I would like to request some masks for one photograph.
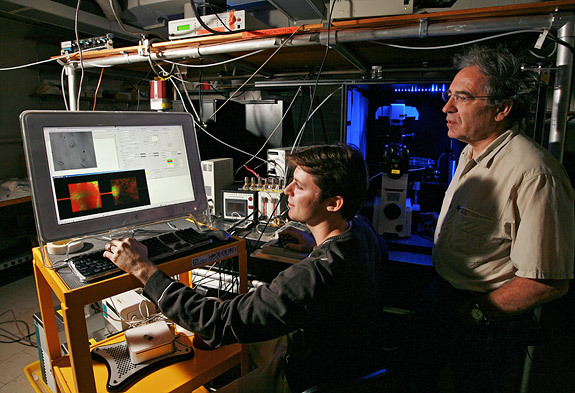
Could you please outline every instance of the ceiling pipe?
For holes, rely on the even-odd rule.
[[[549,29],[553,24],[556,28],[563,24],[553,15],[539,15],[535,16],[522,16],[497,18],[493,20],[476,20],[456,22],[431,23],[425,18],[420,19],[420,24],[393,28],[386,28],[358,30],[331,30],[329,41],[341,44],[356,42],[412,38],[421,38],[486,33],[497,33],[536,29]],[[319,37],[320,44],[324,45],[328,44],[327,31],[323,31]],[[570,19],[573,20],[573,14]]]
[[[562,163],[567,125],[567,116],[569,109],[572,76],[573,72],[573,55],[569,48],[562,45],[558,45],[556,61],[556,71],[551,118],[548,150]],[[575,22],[569,22],[559,29],[557,33],[557,38],[562,40],[572,46],[575,45]]]
[[[227,54],[238,52],[246,52],[263,49],[275,49],[282,43],[280,37],[249,40],[188,48],[163,48],[161,43],[152,45],[150,55],[142,54],[142,49],[129,51],[122,51],[117,55],[112,55],[99,59],[84,59],[83,63],[84,67],[99,67],[142,62],[148,61],[148,57],[155,61],[182,59],[197,59],[205,56]],[[560,18],[553,15],[535,16],[505,17],[492,21],[481,20],[461,22],[445,22],[427,25],[426,37],[441,36],[451,36],[467,34],[490,33],[530,30],[543,30],[548,29],[552,26],[559,27],[575,18],[571,13]],[[390,28],[375,28],[367,30],[342,30],[330,32],[330,43],[339,44],[367,41],[373,41],[420,37],[422,33],[419,25]],[[295,47],[314,46],[327,43],[327,32],[299,34],[292,37],[285,47]]]

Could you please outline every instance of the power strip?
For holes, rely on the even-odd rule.
[[[25,252],[27,253],[23,253],[16,257],[10,257],[9,259],[0,261],[0,271],[31,261],[32,261],[32,253],[30,252]]]
[[[69,41],[65,41],[61,42],[61,53],[62,55],[74,53],[79,52],[79,49],[89,51],[93,50],[106,49],[110,49],[114,47],[114,36],[111,32],[103,36],[86,38],[82,39]]]

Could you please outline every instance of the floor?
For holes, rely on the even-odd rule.
[[[30,333],[34,333],[33,315],[39,311],[34,276],[29,275],[25,277],[0,287],[0,393],[31,393],[35,392],[23,371],[24,367],[39,360],[37,348],[19,343],[12,342],[14,337],[22,337],[27,334],[27,329],[23,322],[15,323],[14,319],[23,321],[30,328]],[[36,338],[34,334],[29,338],[35,346]]]
[[[26,366],[39,360],[38,349],[34,346],[13,342],[15,337],[22,337],[28,335],[27,326],[32,334],[30,340],[35,346],[36,337],[34,328],[33,315],[39,312],[39,307],[34,277],[31,273],[21,278],[3,285],[0,282],[0,393],[36,393],[23,371]],[[214,381],[209,385],[220,386],[230,381],[225,378],[235,378],[238,371],[234,369]],[[201,388],[194,391],[194,393],[208,393],[207,389]],[[54,295],[54,304],[58,304],[58,300]],[[15,319],[21,321],[16,324]]]

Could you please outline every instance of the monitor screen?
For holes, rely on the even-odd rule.
[[[205,210],[207,204],[196,137],[191,116],[185,113],[116,112],[27,111],[20,115],[36,219],[40,240],[52,241],[116,230],[188,215]]]

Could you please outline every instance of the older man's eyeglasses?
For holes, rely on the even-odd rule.
[[[454,93],[449,90],[446,90],[442,92],[442,97],[445,102],[449,101],[451,97],[453,97],[455,104],[459,102],[463,103],[477,99],[480,99],[495,98],[495,96],[487,96],[489,95],[481,96],[474,96],[464,93]]]

